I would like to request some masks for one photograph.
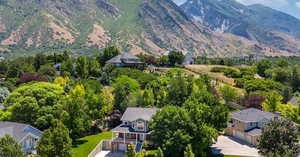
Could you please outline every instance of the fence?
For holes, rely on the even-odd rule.
[[[103,150],[110,150],[111,148],[111,141],[103,140],[99,142],[99,143],[88,156],[89,157],[94,157]]]

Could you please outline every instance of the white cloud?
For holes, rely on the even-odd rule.
[[[296,5],[299,9],[300,7],[300,2],[296,2]]]
[[[280,7],[288,4],[288,0],[235,0],[243,4],[247,5],[258,4],[262,4],[266,6],[273,7]]]

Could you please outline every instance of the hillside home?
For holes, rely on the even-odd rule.
[[[127,108],[121,119],[122,123],[122,124],[111,130],[111,131],[117,135],[116,137],[111,140],[111,147],[112,151],[125,151],[130,143],[132,143],[136,145],[136,151],[140,151],[141,150],[143,141],[147,141],[151,144],[150,133],[151,135],[151,130],[149,130],[149,121],[151,120],[152,116],[154,116],[158,110],[157,108],[140,108],[130,107],[128,108]]]
[[[106,62],[108,64],[113,64],[117,66],[118,67],[126,67],[143,68],[144,66],[144,62],[141,61],[141,59],[130,53],[124,53],[114,57]]]
[[[35,128],[29,125],[25,124],[10,122],[6,122],[0,121],[0,138],[4,137],[5,135],[9,135],[15,139],[22,147],[24,152],[29,153],[35,154],[36,152],[36,147],[37,143],[41,138],[41,136],[42,132]]]
[[[241,111],[232,113],[230,123],[229,121],[228,126],[225,130],[225,134],[235,137],[246,142],[255,146],[258,144],[258,140],[262,133],[261,129],[267,122],[276,118],[279,118],[279,115],[268,112],[263,111],[253,108],[248,108],[250,109],[245,109]]]

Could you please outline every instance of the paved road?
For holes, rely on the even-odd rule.
[[[226,136],[219,136],[218,139],[217,143],[212,146],[212,150],[214,154],[234,155],[240,156],[259,157],[258,150],[255,148],[242,141],[235,138],[230,137]]]

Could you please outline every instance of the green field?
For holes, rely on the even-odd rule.
[[[74,157],[87,157],[90,152],[94,149],[101,140],[106,140],[111,139],[112,135],[112,133],[110,132],[105,132],[95,135],[87,136],[79,139],[75,142],[74,143],[72,150],[72,153]]]

